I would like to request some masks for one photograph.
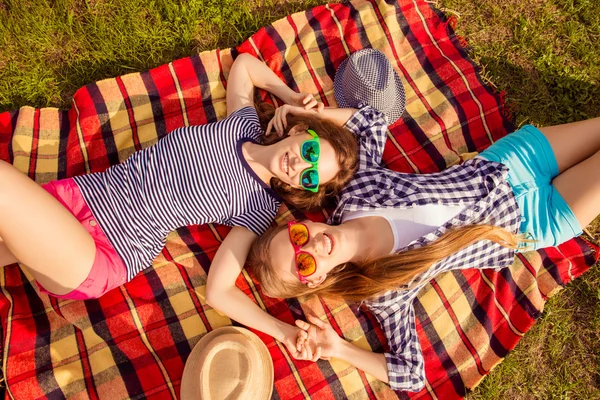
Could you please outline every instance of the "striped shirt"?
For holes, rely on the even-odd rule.
[[[464,207],[463,211],[434,231],[412,241],[403,250],[421,247],[433,242],[450,230],[460,226],[476,224],[498,225],[516,234],[522,218],[512,190],[507,181],[508,168],[502,164],[477,157],[437,173],[425,174],[408,174],[394,171],[380,167],[388,129],[384,115],[366,106],[355,113],[345,126],[361,138],[359,151],[360,169],[345,189],[339,194],[338,205],[328,223],[340,224],[344,212],[376,210],[383,208],[409,208],[420,205],[435,204]],[[436,275],[448,271],[474,267],[500,269],[511,265],[514,261],[514,251],[490,241],[478,241],[433,265],[430,269],[415,279],[410,289],[403,287],[383,293],[380,297],[365,302],[366,306],[373,312],[385,333],[390,349],[385,355],[390,387],[395,390],[419,391],[425,384],[424,361],[416,330],[413,302],[419,291]]]
[[[260,236],[272,221],[281,203],[276,193],[256,176],[243,157],[241,145],[247,141],[258,142],[263,134],[255,109],[246,106],[220,121],[200,126],[193,126],[176,129],[152,146],[135,153],[122,163],[111,167],[103,172],[75,177],[75,181],[98,223],[116,251],[122,258],[128,270],[127,279],[131,279],[142,270],[150,266],[165,245],[167,234],[180,227],[196,224],[215,223],[230,226],[243,226]]]

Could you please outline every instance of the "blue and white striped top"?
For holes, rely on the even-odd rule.
[[[165,245],[167,234],[180,227],[195,224],[215,223],[231,226],[243,226],[260,236],[272,222],[281,203],[277,194],[254,173],[245,160],[242,153],[242,144],[247,141],[258,142],[263,133],[255,109],[246,106],[220,121],[200,126],[185,127],[175,130],[152,146],[135,153],[121,164],[115,165],[103,172],[75,177],[75,181],[99,225],[127,267],[129,280],[149,266]]]

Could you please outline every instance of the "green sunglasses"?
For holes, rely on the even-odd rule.
[[[312,165],[312,167],[305,169],[300,176],[300,185],[306,190],[313,192],[318,192],[319,184],[318,162],[320,155],[320,140],[317,134],[313,130],[309,129],[307,131],[313,138],[303,142],[301,146],[301,156],[304,160]]]

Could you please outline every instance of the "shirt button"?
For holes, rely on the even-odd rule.
[[[93,227],[97,225],[96,221],[94,220],[90,220],[89,225]]]

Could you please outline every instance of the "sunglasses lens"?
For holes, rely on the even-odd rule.
[[[318,141],[311,140],[303,143],[301,151],[303,158],[309,162],[313,163],[318,161],[320,154],[320,147]]]
[[[289,231],[290,235],[290,239],[293,244],[297,246],[303,246],[307,242],[309,237],[309,233],[307,227],[301,224],[295,224],[291,226]]]
[[[299,253],[296,257],[296,262],[298,270],[301,275],[306,277],[311,275],[315,272],[316,268],[316,261],[313,256],[307,253]]]
[[[318,172],[314,169],[310,169],[304,171],[301,176],[301,185],[305,188],[312,189],[317,187],[319,182],[319,177]]]

